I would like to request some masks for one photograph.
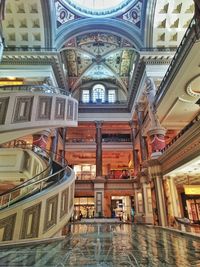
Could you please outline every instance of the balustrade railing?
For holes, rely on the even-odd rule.
[[[18,92],[22,93],[23,92],[40,93],[51,94],[61,94],[66,96],[70,96],[70,92],[57,87],[52,86],[45,84],[41,85],[24,85],[2,86],[0,88],[0,92],[10,92],[8,93],[14,92]]]
[[[55,52],[59,51],[55,48],[47,47],[33,47],[23,46],[19,47],[13,46],[6,46],[5,48],[4,46],[4,51],[10,51],[8,52],[17,51],[21,51],[25,52],[23,51],[32,52]]]
[[[176,45],[175,47],[149,47],[141,48],[140,51],[143,52],[173,52],[177,50],[177,49]]]
[[[169,147],[173,144],[186,132],[198,121],[200,121],[200,113],[188,124],[173,138],[161,151],[162,152],[166,151]]]

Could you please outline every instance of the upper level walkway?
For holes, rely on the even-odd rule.
[[[78,116],[78,102],[68,94],[69,93],[58,88],[43,85],[39,86],[33,85],[23,85],[21,86],[5,86],[0,88],[0,144],[4,143],[23,136],[41,131],[48,128],[54,128],[70,126],[77,126]]]

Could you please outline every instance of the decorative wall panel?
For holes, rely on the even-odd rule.
[[[16,100],[15,107],[13,115],[13,123],[15,123],[19,122],[19,123],[23,122],[27,122],[31,120],[32,105],[33,101],[33,97],[17,97]]]
[[[65,99],[61,98],[56,98],[55,114],[55,119],[64,119],[65,105]]]
[[[0,125],[5,123],[6,113],[7,115],[7,110],[9,99],[9,97],[3,97],[1,98],[0,99]]]
[[[67,119],[73,120],[73,110],[74,104],[73,106],[74,102],[70,100],[68,100],[67,115]]]
[[[14,229],[16,220],[16,213],[14,214],[9,216],[1,220],[0,221],[0,229],[4,229],[3,237],[2,241],[6,241],[14,239],[13,238]]]
[[[70,187],[70,197],[69,204],[69,208],[70,210],[73,206],[74,194],[74,182]]]
[[[37,112],[38,110],[37,116],[37,120],[49,120],[51,115],[52,98],[53,97],[49,97],[41,96],[39,98]]]
[[[47,198],[46,205],[45,217],[44,228],[44,232],[48,231],[49,229],[57,223],[57,218],[58,202],[58,194],[54,196],[48,199]]]
[[[38,237],[39,227],[40,218],[41,210],[41,203],[39,203],[35,205],[28,208],[23,211],[23,216],[21,228],[21,239],[31,238],[35,238]]]
[[[61,197],[61,202],[60,213],[60,217],[61,219],[64,215],[68,213],[68,206],[69,200],[68,202],[69,194],[69,188],[68,188],[62,192]]]

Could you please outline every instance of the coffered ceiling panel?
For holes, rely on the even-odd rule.
[[[164,0],[158,0],[156,6],[154,19],[153,40],[153,46],[164,47],[175,47],[179,45],[183,37],[183,36],[189,25],[194,13],[194,5],[192,0],[176,0],[172,1]]]
[[[5,20],[3,20],[3,33],[5,40],[6,46],[15,46],[24,48],[29,47],[37,48],[44,47],[44,26],[42,12],[41,1],[39,0],[26,1],[22,0],[7,0],[6,3],[5,16]]]

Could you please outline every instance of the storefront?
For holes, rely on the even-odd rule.
[[[92,197],[81,197],[79,198],[75,198],[74,203],[74,220],[80,220],[82,218],[93,218],[94,216],[95,205],[94,204],[94,198]]]
[[[185,185],[184,187],[184,191],[185,192],[181,193],[182,202],[183,206],[184,216],[185,217],[189,218],[193,223],[197,223],[200,224],[200,185]]]
[[[111,216],[114,218],[118,217],[120,220],[127,221],[131,220],[131,197],[129,196],[112,196],[111,199]]]

